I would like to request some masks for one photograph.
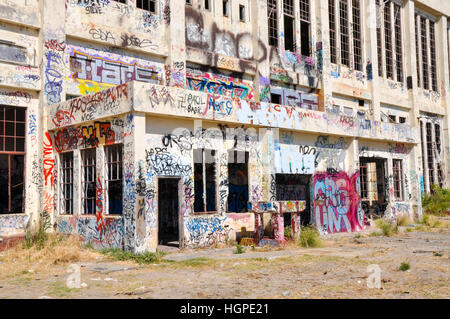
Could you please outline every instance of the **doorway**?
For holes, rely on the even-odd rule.
[[[371,157],[370,158],[360,157],[360,184],[361,188],[360,193],[361,201],[361,205],[366,215],[371,216],[375,215],[380,216],[384,214],[389,200],[389,191],[387,171],[387,159]]]
[[[179,204],[178,191],[180,179],[174,178],[159,178],[158,181],[158,244],[167,246],[176,247],[180,247],[179,234],[180,236],[179,227]]]

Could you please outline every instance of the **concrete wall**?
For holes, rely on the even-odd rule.
[[[55,229],[78,234],[103,246],[111,245],[140,250],[154,250],[158,239],[155,230],[157,215],[156,199],[150,197],[158,175],[147,156],[151,149],[166,148],[167,156],[179,156],[192,167],[192,153],[167,147],[161,141],[175,127],[186,127],[193,134],[192,147],[208,142],[224,156],[223,148],[231,146],[228,139],[196,138],[194,120],[202,120],[203,128],[234,128],[243,126],[248,131],[270,128],[265,133],[243,146],[251,155],[249,193],[257,199],[271,200],[275,195],[271,189],[274,172],[290,165],[312,176],[311,199],[326,185],[346,191],[351,201],[345,202],[345,211],[352,214],[348,224],[343,218],[342,227],[326,228],[323,216],[328,208],[323,202],[313,203],[313,222],[324,232],[359,229],[351,223],[361,221],[358,178],[360,157],[385,158],[388,164],[388,175],[392,175],[392,159],[403,159],[405,176],[405,202],[395,202],[391,197],[388,213],[404,212],[421,215],[421,193],[430,189],[428,173],[422,169],[422,149],[419,119],[440,124],[443,150],[438,156],[446,186],[449,166],[448,109],[450,102],[448,27],[448,5],[432,1],[402,0],[404,81],[398,82],[378,76],[375,0],[362,1],[362,67],[361,71],[330,61],[328,0],[311,1],[310,56],[302,56],[300,45],[293,53],[284,49],[282,6],[278,5],[279,35],[278,47],[268,45],[267,1],[230,0],[230,15],[224,18],[220,1],[212,1],[211,11],[203,9],[203,1],[196,0],[188,7],[183,1],[157,0],[155,14],[138,9],[134,0],[128,0],[126,4],[104,0],[68,1],[32,0],[12,1],[0,0],[0,39],[7,42],[0,42],[0,104],[26,107],[26,131],[24,215],[0,215],[0,235],[24,230],[27,224],[36,228],[40,211],[50,211]],[[87,129],[102,125],[114,133],[114,143],[124,143],[125,186],[124,214],[117,218],[108,216],[108,240],[99,234],[97,219],[80,215],[79,205],[74,216],[60,216],[59,178],[60,174],[59,152],[73,150],[79,166],[79,150],[88,146]],[[418,88],[413,22],[416,8],[435,17],[436,36],[438,93]],[[215,215],[199,216],[191,214],[192,198],[184,201],[183,237],[186,245],[205,243],[198,229],[223,229],[222,224],[232,225],[232,235],[242,225],[251,229],[253,215],[228,214],[222,202]],[[149,175],[145,182],[147,192],[136,192],[139,166]],[[295,1],[295,40],[300,43],[299,5]],[[104,145],[111,142],[110,136],[99,136],[98,155],[102,159]],[[385,122],[387,115],[407,117],[405,124]],[[280,94],[282,105],[270,103],[271,95]],[[245,5],[245,20],[239,21],[239,5]],[[182,175],[185,187],[193,182],[191,174]],[[145,202],[145,219],[138,213]],[[407,87],[407,76],[412,76],[412,88]],[[82,99],[64,100],[90,94]],[[224,190],[218,201],[227,197]],[[218,186],[223,181],[219,171]],[[388,189],[392,188],[392,181],[388,180]],[[100,180],[104,173],[98,169]]]

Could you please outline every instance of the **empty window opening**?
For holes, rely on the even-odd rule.
[[[431,89],[436,92],[438,91],[437,82],[436,58],[436,51],[435,30],[435,23],[431,21],[429,21],[429,26],[430,48],[430,62],[431,84]]]
[[[216,153],[214,150],[196,149],[194,151],[194,202],[194,212],[212,212],[216,211],[216,158]]]
[[[301,52],[302,56],[310,56],[311,52],[310,47],[310,25],[308,22],[302,21],[301,22]]]
[[[429,89],[429,85],[428,60],[428,52],[426,24],[426,18],[422,17],[420,17],[421,38],[421,42],[422,48],[421,47],[422,55],[422,84],[424,89]]]
[[[285,46],[285,50],[293,52],[295,51],[295,41],[294,37],[295,33],[294,28],[294,18],[290,16],[286,15],[284,15],[284,32]]]
[[[341,55],[341,64],[348,66],[350,66],[350,58],[349,39],[349,35],[348,6],[346,0],[339,0],[339,9],[340,29],[340,33]]]
[[[391,123],[396,123],[397,119],[395,115],[390,115],[388,116]]]
[[[377,21],[376,35],[377,39],[377,49],[378,69],[378,73],[380,77],[383,77],[383,65],[382,44],[382,38],[381,27],[379,27],[379,21]],[[382,18],[381,17],[380,12],[380,0],[376,0],[376,2],[377,20]]]
[[[330,39],[330,55],[331,63],[337,63],[336,33],[336,25],[335,4],[335,0],[329,0],[328,6],[329,14],[329,29],[330,35],[329,33]]]
[[[73,214],[73,197],[74,199],[73,190],[73,152],[69,152],[61,154],[61,191],[62,197],[61,195],[62,203],[62,214]]]
[[[249,153],[240,151],[228,151],[228,170],[229,184],[228,207],[228,211],[237,213],[242,212],[247,212],[248,210],[249,191],[248,190],[248,163]]]
[[[179,248],[179,201],[178,192],[180,180],[175,178],[159,178],[158,181],[158,244],[174,246]]]
[[[205,10],[210,10],[210,0],[204,0],[204,6]]]
[[[417,78],[417,84],[419,88],[421,85],[421,75],[420,60],[419,49],[420,51],[419,42],[419,36],[418,29],[419,17],[416,13],[414,22],[415,26],[415,40],[416,58]]]
[[[362,71],[362,41],[361,36],[362,38],[361,27],[361,19],[360,0],[352,0],[352,16],[353,22],[352,27],[353,25],[353,48],[354,66],[355,70]]]
[[[403,165],[402,160],[397,159],[393,159],[393,171],[394,193],[394,200],[399,201],[403,201],[404,199],[404,182]]]
[[[268,19],[268,25],[269,41],[269,45],[277,47],[278,45],[278,28],[277,7],[277,0],[268,0],[267,4],[267,8],[268,12],[267,11]]]
[[[399,123],[403,123],[401,124],[406,123],[406,117],[399,117]]]
[[[223,3],[222,9],[223,7],[223,16],[224,16],[228,17],[229,15],[229,1],[227,0],[223,0],[223,1],[222,5]]]
[[[246,21],[245,20],[245,6],[243,5],[239,5],[239,20],[242,22]]]
[[[281,104],[281,96],[280,94],[272,93],[271,94],[271,103],[276,104]]]
[[[360,99],[359,101],[358,99],[358,106],[360,107],[364,107],[365,103],[365,101]]]
[[[156,0],[137,0],[136,4],[137,8],[138,8],[155,13],[156,11]]]
[[[24,147],[25,139],[25,108],[5,106],[0,106],[0,187],[2,191],[0,195],[0,214],[17,213],[23,213],[24,195],[24,161],[25,151]]]
[[[89,149],[81,150],[82,167],[82,192],[83,210],[83,214],[96,214],[96,149],[94,148]]]
[[[432,124],[430,123],[426,123],[426,139],[427,153],[429,182],[430,188],[430,190],[435,183],[434,176],[434,157],[433,150],[432,129]]]
[[[106,154],[107,158],[107,178],[108,202],[109,214],[122,214],[123,200],[123,155],[122,144],[117,144],[111,145],[105,147]]]
[[[441,140],[441,131],[440,126],[439,124],[435,124],[435,131],[436,151],[436,158],[440,160],[437,163],[438,183],[439,187],[443,187],[443,184],[444,180],[441,159],[442,161],[441,155],[442,157]]]

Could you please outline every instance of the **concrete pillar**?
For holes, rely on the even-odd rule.
[[[186,87],[186,59],[185,36],[185,1],[173,0],[167,0],[163,1],[159,1],[161,16],[163,16],[167,27],[168,50],[169,54],[166,60],[165,66],[165,71],[163,84],[169,86],[184,88]],[[172,19],[176,16],[176,20]]]

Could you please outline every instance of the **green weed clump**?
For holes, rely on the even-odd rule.
[[[446,188],[442,188],[437,185],[434,185],[432,194],[425,194],[422,198],[422,206],[424,211],[428,214],[439,216],[443,216],[446,211],[450,209],[450,189]]]
[[[310,247],[314,248],[315,247],[322,247],[323,244],[319,233],[315,228],[307,226],[305,226],[301,228],[301,230],[300,237],[298,241],[299,246],[308,248]]]
[[[108,248],[103,250],[100,252],[115,260],[124,261],[132,261],[136,262],[140,264],[149,264],[159,263],[163,260],[161,259],[167,254],[161,251],[158,251],[155,253],[148,252],[135,254],[131,252],[125,251],[120,248]]]
[[[376,224],[380,230],[382,234],[382,235],[390,237],[391,236],[398,232],[398,225],[396,224],[391,223],[383,219],[378,219],[376,222]]]
[[[404,271],[406,271],[410,269],[411,268],[409,263],[407,262],[402,262],[399,267],[399,270]]]
[[[50,215],[45,211],[40,213],[40,218],[39,227],[37,231],[33,233],[28,229],[26,233],[25,240],[25,248],[29,249],[34,246],[39,250],[43,249],[45,245],[49,238],[47,232],[51,227]]]
[[[245,250],[242,245],[236,244],[236,251],[235,249],[234,254],[241,254],[245,252]]]

